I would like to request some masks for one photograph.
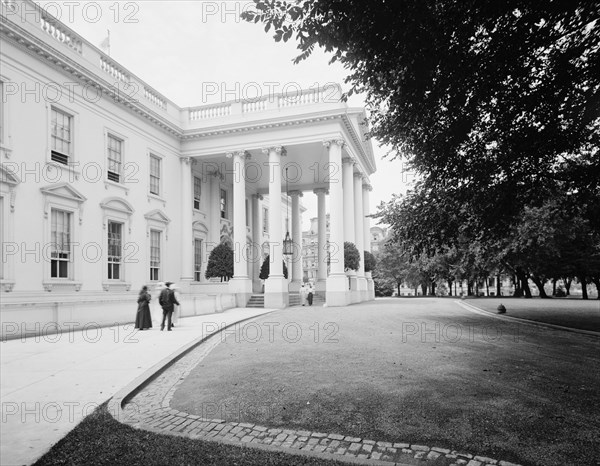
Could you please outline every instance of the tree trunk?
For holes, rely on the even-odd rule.
[[[552,291],[552,296],[556,296],[556,290],[557,278],[554,278],[552,281],[553,288]]]
[[[448,280],[449,296],[450,296],[454,295],[452,293],[452,280]]]
[[[588,296],[586,282],[585,275],[582,274],[578,276],[579,279],[581,284],[582,294],[582,299],[584,300],[588,300]]]
[[[431,285],[431,296],[435,296],[435,286],[436,288],[435,282],[432,282]]]
[[[565,280],[566,297],[570,295],[570,288],[572,281],[573,280],[569,277],[568,276]]]
[[[527,275],[522,269],[518,268],[517,271],[517,276],[520,282],[520,285],[526,298],[530,298],[532,297],[530,288],[529,288]]]
[[[533,275],[532,275],[531,279],[535,284],[539,291],[539,296],[544,299],[548,297],[544,289],[544,283],[537,276]]]
[[[470,281],[467,281],[467,295],[470,296],[472,295],[472,286]]]
[[[457,293],[457,282],[455,279],[454,284],[454,295],[457,296],[458,296]]]
[[[485,278],[486,290],[486,296],[490,297],[489,296],[489,277],[487,277]]]
[[[397,287],[398,297],[402,296],[401,295],[401,283],[399,282],[397,282]]]
[[[501,284],[501,276],[499,273],[496,278],[496,292],[497,296],[501,296],[502,295]]]
[[[422,283],[421,286],[422,292],[424,297],[425,296],[427,295],[427,285],[426,283]]]
[[[600,277],[592,277],[592,281],[596,287],[597,293],[597,299],[600,300]]]
[[[418,287],[419,286],[415,287],[415,296],[418,296]]]

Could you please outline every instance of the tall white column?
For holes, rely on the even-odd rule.
[[[314,190],[314,192],[317,196],[317,202],[318,206],[317,215],[318,232],[317,236],[318,242],[318,249],[317,256],[318,262],[317,267],[317,281],[315,285],[315,291],[324,293],[326,289],[327,269],[327,237],[326,214],[326,201],[325,196],[329,192],[324,188],[319,188]]]
[[[344,157],[342,161],[343,165],[343,186],[344,208],[344,240],[356,245],[355,234],[354,197],[354,185],[353,172],[355,163],[353,159],[349,157]],[[357,277],[357,272],[353,270],[349,270],[345,273],[348,276],[350,289],[350,302],[360,302],[359,296]]]
[[[354,173],[354,211],[355,221],[354,228],[356,242],[355,243],[360,255],[360,262],[359,269],[357,272],[357,284],[359,295],[359,300],[364,302],[367,298],[367,284],[365,276],[364,263],[364,226],[363,203],[362,180],[362,175],[359,173]]]
[[[283,242],[281,208],[282,181],[281,166],[281,156],[285,154],[285,149],[280,146],[264,149],[262,152],[268,154],[269,200],[269,234],[270,256],[270,271],[268,279],[265,282],[265,293],[264,302],[266,308],[278,308],[287,307],[289,301],[288,286],[283,274],[283,259],[282,248]]]
[[[367,216],[370,215],[369,194],[372,188],[368,183],[363,182],[362,188],[363,206],[363,210],[364,220],[363,224],[364,230],[364,250],[371,252],[370,229],[370,218]]]
[[[343,163],[343,197],[344,219],[344,240],[356,244],[355,238],[354,199],[354,187],[353,170],[355,162],[351,157],[344,157],[342,161]]]
[[[253,291],[257,292],[261,290],[261,282],[259,278],[260,270],[262,263],[262,242],[260,218],[259,200],[263,200],[263,196],[256,194],[252,194],[252,213],[251,222],[253,246],[250,258],[252,262],[252,271]]]
[[[349,294],[347,278],[344,269],[344,192],[341,173],[342,159],[342,149],[344,145],[344,141],[340,139],[324,142],[329,151],[329,176],[330,210],[330,273],[327,279],[326,301],[328,306],[343,306],[349,303]]]
[[[187,157],[181,157],[180,162],[181,202],[181,252],[182,256],[181,265],[181,280],[189,282],[193,281],[194,277],[194,261],[193,238],[193,229],[192,225],[193,221],[193,198],[191,164],[191,158]]]
[[[220,225],[221,221],[220,214],[220,184],[222,176],[218,170],[214,169],[209,173],[210,179],[210,202],[209,215],[210,219],[209,226],[209,242],[211,243],[209,247],[209,252],[220,243]]]
[[[227,158],[233,158],[233,233],[234,255],[234,278],[239,278],[248,279],[247,273],[246,236],[246,216],[245,201],[246,197],[245,188],[244,170],[246,157],[246,153],[243,151],[232,153],[228,153]]]
[[[234,275],[229,284],[229,290],[236,295],[236,303],[238,307],[245,307],[250,297],[251,291],[251,282],[248,276],[247,255],[246,247],[247,243],[246,238],[246,214],[245,201],[246,197],[245,180],[245,162],[247,155],[246,151],[240,151],[233,153],[228,153],[227,157],[233,159],[233,211],[232,215],[233,223],[234,269]]]
[[[291,232],[293,244],[292,267],[292,280],[289,286],[290,292],[299,292],[303,278],[302,263],[302,237],[300,217],[300,199],[303,195],[301,191],[290,191],[289,194],[291,197],[292,221]]]
[[[371,252],[370,229],[370,218],[367,216],[370,214],[369,193],[373,188],[367,183],[363,183],[362,189],[363,203],[364,225],[364,250]],[[373,300],[375,297],[374,287],[374,283],[371,276],[371,272],[366,272],[365,274],[367,281],[367,295],[369,300]]]

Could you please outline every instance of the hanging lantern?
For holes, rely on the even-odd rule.
[[[293,253],[293,242],[288,231],[286,234],[284,241],[283,239],[283,254],[286,255],[292,255]]]

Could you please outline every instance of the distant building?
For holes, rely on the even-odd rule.
[[[388,233],[388,229],[377,226],[370,227],[371,243],[371,251],[374,253],[379,252],[383,244],[387,239]]]

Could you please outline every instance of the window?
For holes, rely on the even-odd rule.
[[[154,155],[150,155],[150,193],[156,195],[160,195],[160,188],[161,166],[161,159]]]
[[[108,223],[108,273],[107,278],[113,280],[117,280],[121,279],[122,253],[122,228],[123,224],[110,221]]]
[[[107,176],[108,180],[119,183],[121,181],[122,169],[122,157],[123,141],[109,134],[107,141],[107,159],[108,163],[107,172]]]
[[[160,261],[161,253],[160,248],[161,236],[161,232],[156,230],[151,230],[150,233],[150,280],[155,281],[159,280],[160,272]]]
[[[55,209],[51,209],[51,278],[69,278],[69,265],[71,257],[70,245],[71,227],[71,213]]]
[[[194,242],[194,280],[199,283],[201,280],[202,253],[202,239],[195,239]]]
[[[200,206],[201,186],[201,179],[198,177],[194,177],[193,182],[193,191],[194,189],[193,196],[193,208],[197,210],[200,210]]]
[[[51,159],[56,162],[66,165],[68,165],[70,156],[72,155],[72,116],[53,107],[51,109]]]
[[[220,193],[220,206],[221,218],[225,219],[228,218],[227,205],[227,191],[221,188]]]
[[[269,212],[267,207],[263,207],[263,233],[268,233],[269,229],[269,221],[268,216],[269,218]]]

